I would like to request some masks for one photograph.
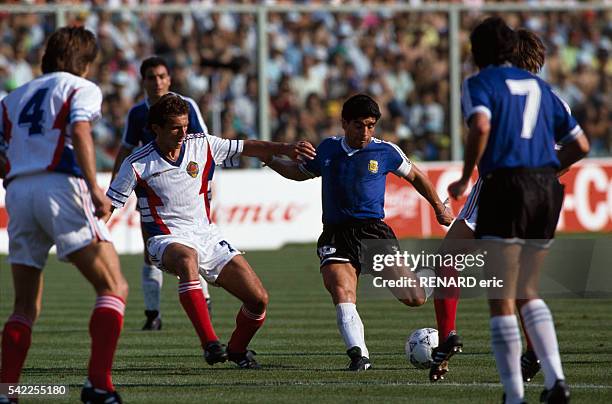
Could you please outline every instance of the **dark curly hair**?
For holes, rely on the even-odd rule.
[[[164,95],[156,102],[149,109],[147,125],[150,130],[153,124],[160,126],[164,126],[168,117],[175,116],[188,115],[189,111],[189,104],[181,97],[173,93],[168,93]]]
[[[514,55],[518,40],[518,36],[516,32],[509,27],[501,17],[489,17],[477,25],[472,32],[470,36],[471,50],[474,62],[481,69],[489,65],[500,65],[504,63],[513,61]]]

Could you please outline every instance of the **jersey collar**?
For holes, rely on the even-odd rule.
[[[372,139],[368,145],[362,149],[355,149],[349,146],[347,142],[346,143],[346,138],[344,135],[341,140],[341,145],[343,149],[349,157],[366,148],[372,143]]]
[[[165,156],[161,151],[158,146],[156,141],[153,141],[153,146],[156,151],[160,157],[170,164],[179,168],[181,164],[185,153],[185,142],[183,142],[181,146],[181,150],[178,159],[175,161],[173,161],[165,157]]]

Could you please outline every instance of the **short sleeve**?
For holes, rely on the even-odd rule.
[[[318,146],[316,150],[316,154],[315,158],[311,160],[307,160],[299,164],[298,167],[302,172],[312,178],[321,176],[321,157],[323,145],[329,140],[325,140]]]
[[[71,123],[87,121],[88,122],[93,122],[99,119],[101,116],[102,92],[98,86],[90,82],[77,90],[72,100],[70,114],[70,121]]]
[[[462,86],[461,105],[464,118],[466,123],[476,112],[484,113],[491,120],[492,98],[488,87],[480,75],[476,75],[465,80]]]
[[[555,142],[558,144],[563,145],[571,143],[582,133],[582,129],[571,114],[571,110],[568,104],[558,96],[558,95],[551,91],[553,100]]]
[[[410,173],[412,166],[412,162],[408,159],[404,153],[398,146],[394,144],[389,142],[384,142],[388,146],[385,159],[386,163],[387,172],[391,172],[400,177],[406,177]]]
[[[135,187],[137,182],[136,174],[130,162],[126,159],[122,164],[117,175],[112,182],[106,194],[110,199],[112,205],[116,208],[120,208],[124,206]]]
[[[239,164],[239,158],[242,152],[244,144],[244,140],[224,139],[210,135],[206,135],[213,159],[216,165],[221,165],[224,167],[237,167]]]
[[[188,133],[200,133],[209,134],[207,127],[205,123],[197,105],[193,99],[186,97],[184,99],[188,102],[189,106],[189,122]]]
[[[138,126],[135,117],[135,112],[134,108],[131,108],[128,113],[126,119],[123,132],[122,139],[122,145],[129,149],[133,149],[139,145],[139,140],[138,131],[142,130]]]

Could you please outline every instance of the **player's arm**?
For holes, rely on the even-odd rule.
[[[408,182],[412,184],[419,194],[423,196],[431,205],[435,212],[437,221],[442,225],[446,226],[450,225],[454,218],[449,208],[440,199],[433,185],[427,176],[416,166],[413,163],[409,172],[404,177]]]
[[[557,151],[557,157],[560,162],[560,167],[557,175],[560,176],[567,172],[570,166],[587,155],[590,149],[590,145],[586,136],[582,132],[573,142],[564,145],[561,149]]]
[[[123,207],[136,186],[137,180],[136,174],[132,166],[129,161],[125,160],[121,165],[114,179],[112,180],[108,190],[107,189],[106,196],[110,199],[111,209],[108,215],[103,218],[106,222],[109,220],[114,209]]]
[[[253,140],[245,140],[241,155],[258,158],[266,163],[271,161],[275,155],[284,155],[296,161],[302,158],[309,159],[313,159],[316,155],[316,150],[308,141],[299,141],[293,144],[287,143],[281,143]]]
[[[464,193],[474,169],[480,160],[483,154],[487,144],[490,132],[490,121],[488,115],[477,111],[470,119],[469,124],[469,130],[465,149],[464,160],[464,164],[461,179],[449,185],[448,190],[450,196],[456,200]]]
[[[91,122],[87,121],[77,121],[72,126],[72,142],[75,154],[76,160],[83,174],[84,179],[87,183],[95,209],[95,215],[98,217],[103,217],[110,213],[111,204],[109,198],[105,195],[103,190],[97,185],[96,172],[95,149],[93,138],[91,131]]]
[[[282,176],[288,179],[298,181],[303,181],[309,179],[314,178],[314,176],[306,171],[302,168],[300,163],[294,161],[282,159],[274,157],[270,161],[266,162],[267,166]]]
[[[133,150],[139,143],[138,135],[135,126],[133,115],[133,109],[130,109],[126,118],[124,129],[122,137],[122,143],[116,157],[112,172],[111,181],[115,178],[124,160],[131,154]]]

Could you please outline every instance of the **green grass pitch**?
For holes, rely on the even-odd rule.
[[[178,302],[175,278],[165,275],[162,306],[164,330],[152,333],[139,331],[144,319],[140,283],[141,256],[122,256],[122,267],[131,287],[123,332],[115,360],[114,381],[126,403],[275,402],[349,402],[498,403],[502,393],[490,348],[486,302],[479,299],[465,299],[459,306],[458,325],[465,342],[464,352],[453,359],[450,372],[445,381],[434,384],[428,383],[428,373],[413,368],[404,357],[404,340],[415,328],[435,327],[433,304],[429,302],[420,308],[408,308],[389,297],[362,296],[358,303],[363,320],[374,369],[362,374],[345,372],[348,359],[336,326],[335,311],[321,281],[313,245],[294,245],[272,252],[247,252],[246,257],[262,279],[270,294],[270,303],[267,322],[251,345],[263,367],[261,371],[238,370],[230,363],[210,367],[204,362],[196,335]],[[45,289],[42,314],[34,329],[33,341],[22,377],[22,383],[68,384],[70,396],[61,398],[22,398],[21,402],[76,402],[85,376],[90,343],[87,326],[94,299],[93,290],[73,267],[51,258],[45,272]],[[573,401],[579,403],[612,403],[612,300],[548,300],[555,318],[566,375],[572,389]],[[211,287],[213,296],[213,321],[220,337],[226,342],[231,332],[239,302],[222,290]],[[5,320],[12,306],[12,287],[6,257],[2,257],[0,269],[0,322]],[[538,402],[543,380],[541,373],[526,389],[527,401]]]

